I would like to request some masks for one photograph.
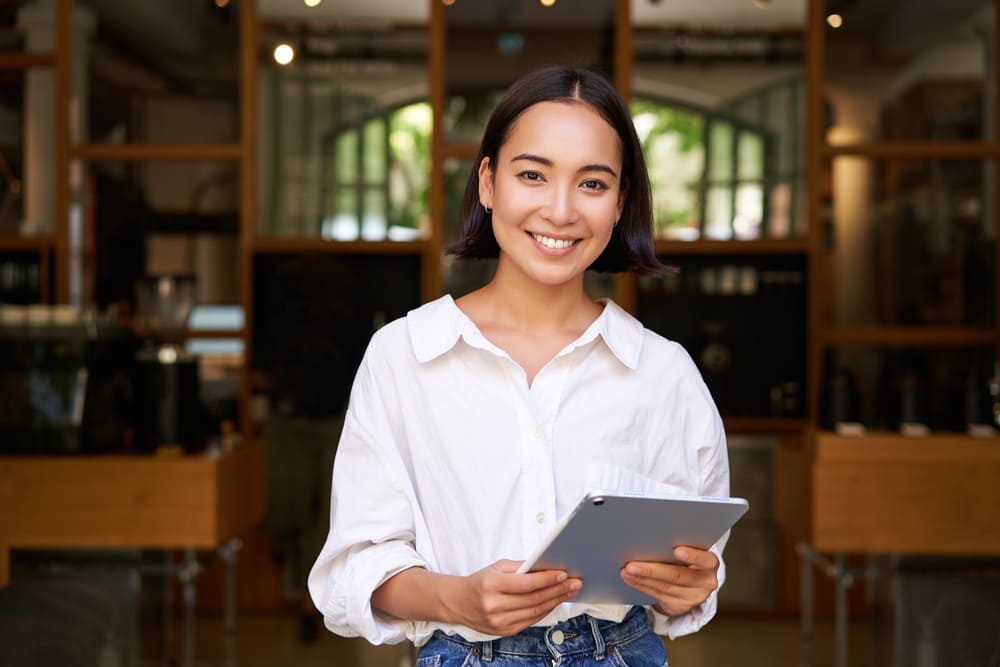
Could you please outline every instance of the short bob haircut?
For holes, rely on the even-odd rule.
[[[499,254],[499,247],[493,232],[491,217],[480,204],[478,169],[484,158],[489,158],[491,166],[496,164],[501,146],[506,142],[519,116],[532,105],[542,102],[553,102],[588,105],[610,124],[618,135],[622,153],[622,187],[628,187],[626,199],[620,219],[605,250],[588,268],[601,272],[632,272],[642,275],[662,275],[676,270],[660,263],[655,253],[650,186],[642,151],[629,111],[613,86],[603,75],[593,71],[562,66],[548,66],[529,73],[519,79],[507,90],[488,120],[478,154],[466,185],[461,208],[461,218],[464,222],[462,239],[447,248],[447,252],[461,258],[496,258]]]

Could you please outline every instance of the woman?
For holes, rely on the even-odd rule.
[[[681,347],[650,332],[611,301],[593,302],[583,290],[586,269],[663,274],[654,252],[648,180],[638,140],[625,104],[604,77],[588,71],[553,66],[526,75],[509,89],[490,118],[463,203],[464,240],[450,250],[464,258],[498,257],[496,274],[486,286],[458,299],[442,296],[375,334],[357,376],[334,469],[331,532],[310,576],[309,588],[331,631],[377,643],[411,640],[421,648],[417,666],[474,665],[666,665],[660,633],[672,637],[696,631],[715,614],[722,542],[707,551],[685,548],[674,552],[681,564],[628,563],[621,574],[625,582],[658,600],[651,608],[572,604],[581,583],[559,571],[516,574],[519,563],[589,489],[665,494],[728,496],[728,464],[721,420],[695,366]]]

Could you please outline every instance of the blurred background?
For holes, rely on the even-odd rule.
[[[682,343],[699,365],[725,420],[735,495],[750,498],[751,510],[731,533],[719,618],[702,633],[667,644],[672,664],[1000,666],[1000,466],[997,298],[998,20],[995,0],[100,0],[2,0],[0,7],[0,666],[193,664],[410,665],[408,647],[372,647],[323,632],[303,595],[301,570],[314,554],[344,400],[363,345],[375,328],[444,293],[460,296],[490,279],[492,262],[457,262],[441,250],[459,237],[459,202],[485,121],[504,88],[521,74],[552,62],[604,71],[629,102],[653,186],[657,253],[681,271],[664,279],[588,274],[590,295],[612,298],[657,332]]]

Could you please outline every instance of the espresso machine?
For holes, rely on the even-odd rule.
[[[133,329],[145,340],[137,352],[135,394],[137,409],[135,449],[141,453],[176,453],[196,451],[202,448],[204,436],[203,413],[199,390],[199,370],[197,357],[184,348],[184,338],[187,322],[195,302],[195,277],[187,274],[161,274],[142,277],[136,284],[136,315]]]

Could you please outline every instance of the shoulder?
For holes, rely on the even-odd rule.
[[[422,362],[434,357],[452,345],[458,336],[458,330],[455,324],[457,309],[451,297],[446,295],[423,305],[388,323],[375,332],[371,338],[366,355],[369,361],[388,360],[394,363],[408,362]]]
[[[650,372],[662,373],[666,371],[677,371],[685,373],[698,372],[690,356],[682,345],[647,328],[635,317],[610,300],[607,300],[604,334],[614,352],[627,366]]]

